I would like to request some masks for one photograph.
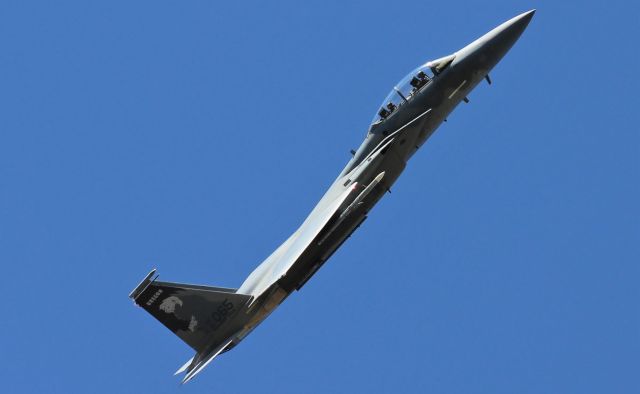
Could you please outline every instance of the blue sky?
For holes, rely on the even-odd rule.
[[[0,331],[0,391],[10,393],[256,392],[623,393],[640,392],[640,286],[640,150],[638,90],[640,11],[632,2],[497,1],[493,2],[174,2],[4,1],[0,6],[0,262],[3,274],[3,316]],[[374,111],[393,84],[417,65],[457,50],[501,22],[532,7],[539,10],[516,46],[492,72],[493,86],[480,85],[414,157],[391,193],[375,208],[364,225],[300,292],[296,293],[238,347],[222,357],[183,389],[171,373],[192,355],[188,347],[130,301],[126,295],[153,266],[165,280],[235,287],[301,222],[361,142]]]

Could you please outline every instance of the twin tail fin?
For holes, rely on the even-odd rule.
[[[141,307],[164,325],[197,352],[202,352],[208,350],[212,344],[220,343],[226,340],[229,333],[233,333],[235,329],[232,325],[237,325],[239,330],[242,326],[242,322],[236,316],[250,300],[251,296],[237,293],[235,289],[195,285],[156,281],[155,268],[145,278],[128,296],[133,299],[135,304]]]

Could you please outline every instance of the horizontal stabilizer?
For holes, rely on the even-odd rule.
[[[193,361],[195,357],[195,356],[190,359],[181,367],[174,373],[174,376],[182,373],[185,372],[190,365]]]
[[[186,374],[182,382],[183,384],[186,383],[192,379],[220,354],[234,341],[232,340],[228,340],[223,343],[219,346],[206,357],[201,361],[192,369]]]

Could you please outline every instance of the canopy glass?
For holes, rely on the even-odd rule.
[[[451,55],[440,59],[426,63],[413,70],[398,83],[394,87],[384,100],[381,106],[373,119],[372,123],[377,123],[382,121],[393,114],[398,108],[411,100],[422,88],[430,83],[434,77],[446,68],[454,59],[455,55]]]

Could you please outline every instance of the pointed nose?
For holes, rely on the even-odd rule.
[[[472,63],[475,69],[486,69],[487,71],[497,64],[518,39],[526,28],[531,20],[536,10],[534,9],[521,14],[505,22],[457,52],[455,60],[452,65],[459,63]]]

